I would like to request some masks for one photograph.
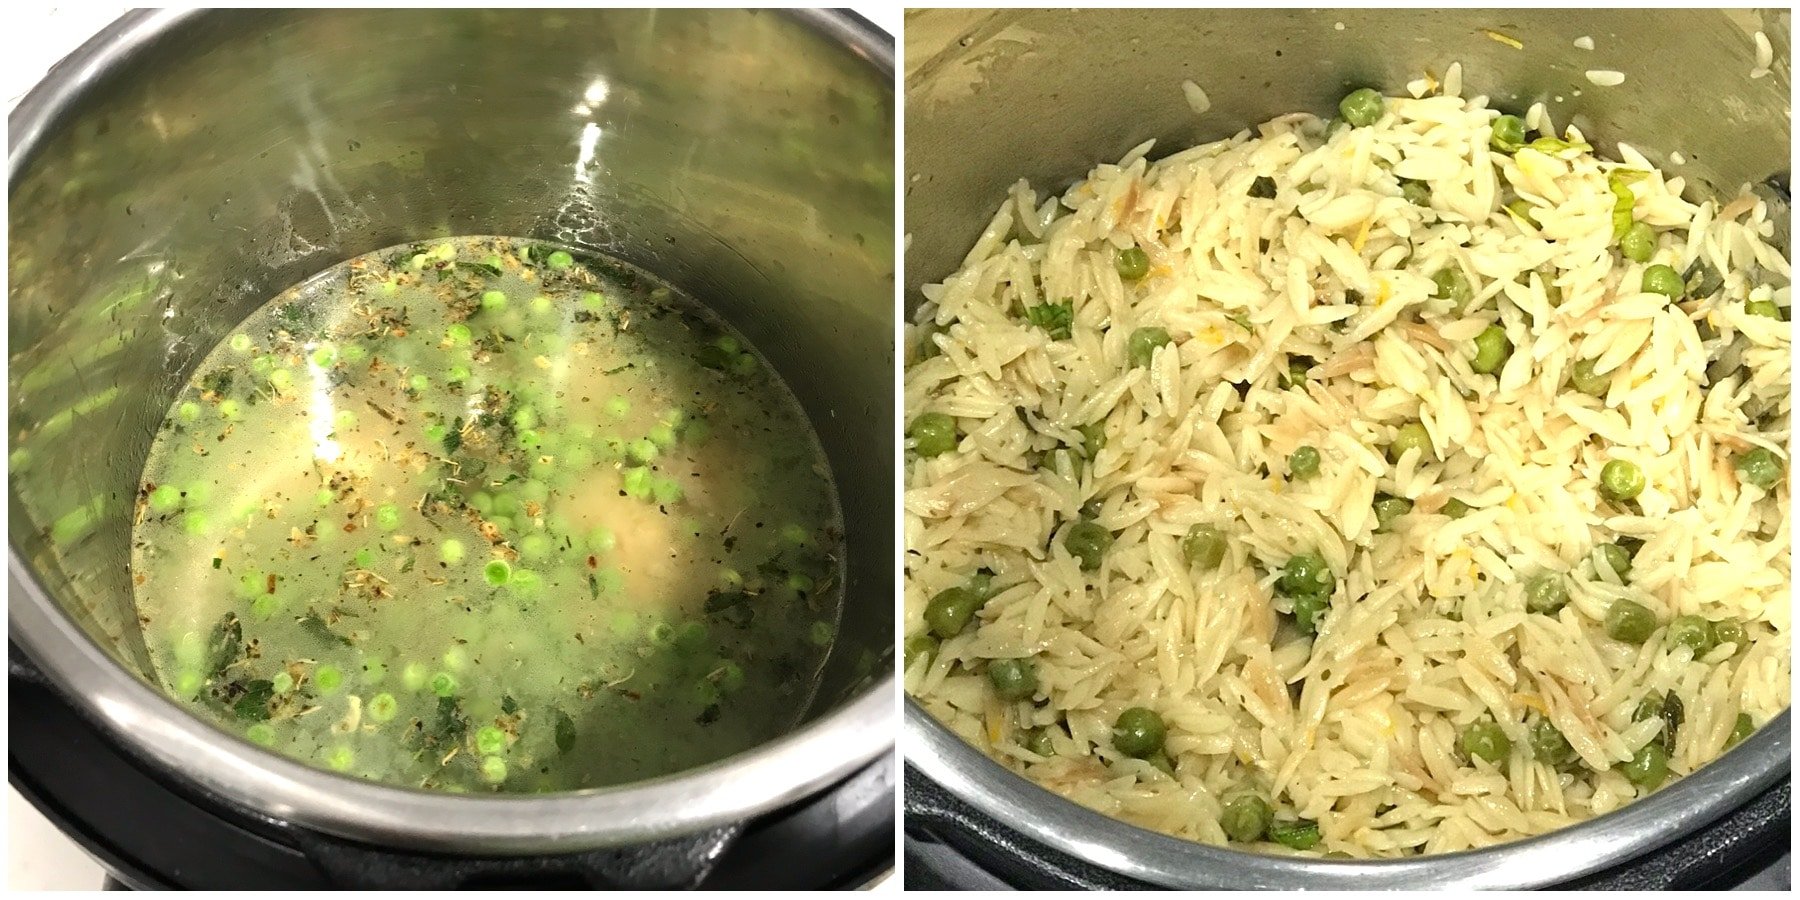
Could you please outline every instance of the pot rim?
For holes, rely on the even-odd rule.
[[[1782,711],[1736,748],[1691,775],[1620,809],[1547,834],[1481,849],[1406,858],[1352,861],[1276,856],[1199,843],[1138,827],[1075,803],[1006,768],[957,736],[909,696],[906,701],[902,749],[907,765],[996,820],[1042,844],[1109,871],[1167,888],[1260,890],[1527,889],[1557,884],[1650,852],[1711,823],[1788,775],[1791,757],[1790,710]]]
[[[664,777],[620,786],[548,795],[455,795],[384,785],[314,768],[231,736],[185,710],[107,656],[50,598],[17,547],[9,542],[9,635],[80,712],[98,724],[103,732],[165,775],[269,818],[335,835],[409,849],[513,854],[578,851],[685,834],[751,817],[814,794],[892,749],[896,688],[891,672],[833,711],[780,738],[713,764]],[[9,187],[54,122],[105,73],[204,10],[154,10],[127,12],[54,66],[9,115]],[[779,11],[892,78],[894,64],[893,38],[857,15],[834,10],[790,9]]]

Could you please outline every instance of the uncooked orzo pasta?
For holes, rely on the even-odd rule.
[[[962,737],[1043,786],[1107,814],[1182,837],[1267,851],[1376,857],[1452,851],[1537,835],[1620,807],[1715,758],[1789,705],[1790,262],[1774,241],[1776,210],[1751,192],[1706,199],[1623,143],[1604,158],[1573,127],[1558,131],[1541,105],[1518,119],[1454,94],[1461,77],[1446,77],[1444,94],[1351,93],[1332,122],[1299,113],[1150,163],[1148,143],[1050,198],[1018,183],[955,274],[929,287],[907,340],[906,690]]]

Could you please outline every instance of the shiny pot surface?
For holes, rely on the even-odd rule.
[[[741,819],[815,792],[887,751],[893,741],[891,542],[893,88],[891,40],[856,18],[823,11],[362,11],[134,12],[56,67],[9,119],[11,637],[69,698],[113,738],[160,770],[269,817],[372,843],[469,853],[552,852],[631,843]],[[352,256],[407,241],[457,234],[503,234],[562,241],[640,265],[708,303],[762,349],[798,394],[826,449],[841,493],[850,562],[844,617],[817,701],[795,733],[714,765],[638,785],[550,795],[471,798],[388,787],[314,770],[216,730],[158,693],[137,626],[127,561],[135,487],[155,429],[199,358],[249,313],[286,287]]]
[[[1009,187],[1022,176],[1041,190],[1061,190],[1101,161],[1114,161],[1147,138],[1158,139],[1153,158],[1301,109],[1326,114],[1350,88],[1375,84],[1394,92],[1414,77],[1462,62],[1466,95],[1484,94],[1519,112],[1541,99],[1558,122],[1574,121],[1598,148],[1623,139],[1662,166],[1676,150],[1697,192],[1727,193],[1772,179],[1784,204],[1790,153],[1789,11],[1335,10],[1220,10],[1048,11],[914,10],[906,17],[905,309],[908,317],[921,301],[918,287],[954,273]],[[1706,824],[1786,777],[1790,761],[1789,715],[1786,711],[1720,760],[1622,810],[1552,834],[1477,851],[1376,862],[1343,862],[1252,854],[1152,833],[1068,802],[992,761],[908,700],[902,748],[908,765],[1001,823],[1072,857],[1134,879],[1167,886],[1253,889],[1512,888],[1554,884],[1644,854]],[[1773,72],[1753,81],[1753,33],[1759,29],[1773,42]],[[1211,98],[1212,109],[1197,118],[1183,96],[1182,81],[1195,81]],[[1591,69],[1617,69],[1628,76],[1621,87],[1597,88],[1584,74]],[[1493,39],[1488,30],[1520,41],[1522,50]],[[1593,52],[1574,48],[1583,35],[1594,39]]]

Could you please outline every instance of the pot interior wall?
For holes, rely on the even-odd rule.
[[[644,267],[710,304],[764,351],[795,390],[820,434],[839,485],[850,538],[846,614],[813,717],[861,691],[891,652],[891,416],[893,94],[889,74],[826,37],[812,19],[770,11],[364,11],[190,14],[159,36],[142,29],[118,66],[78,75],[87,85],[39,134],[13,128],[10,182],[11,544],[41,584],[89,635],[140,676],[148,670],[126,565],[134,496],[152,436],[174,395],[203,355],[247,314],[286,287],[349,257],[406,241],[458,234],[502,234],[560,241],[607,253]]]
[[[1454,61],[1463,64],[1465,95],[1486,94],[1497,107],[1520,113],[1541,99],[1559,124],[1574,121],[1603,153],[1624,140],[1666,168],[1670,151],[1680,151],[1687,163],[1676,167],[1698,193],[1728,193],[1778,174],[1784,192],[1790,152],[1790,12],[1786,10],[1200,10],[923,10],[906,18],[906,309],[918,307],[918,287],[953,273],[1013,182],[1024,176],[1040,191],[1061,191],[1099,162],[1113,162],[1144,139],[1157,139],[1153,159],[1297,110],[1331,116],[1344,93],[1371,85],[1395,94],[1424,72],[1442,76]],[[1776,63],[1771,74],[1751,80],[1756,30],[1772,41]],[[1196,117],[1181,88],[1190,79],[1208,93],[1212,106]],[[1623,86],[1599,88],[1584,73],[1605,68],[1626,73]],[[1594,39],[1592,52],[1573,45],[1582,35]]]

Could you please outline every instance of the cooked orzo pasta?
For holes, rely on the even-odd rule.
[[[1459,95],[1454,70],[1437,94],[1351,93],[1331,122],[1300,113],[1150,162],[1148,143],[1047,199],[1018,183],[955,274],[929,287],[907,339],[906,690],[964,738],[1049,790],[1142,826],[1209,843],[1364,858],[1451,851],[1535,835],[1618,808],[1715,758],[1789,704],[1790,262],[1774,242],[1777,210],[1751,192],[1709,199],[1623,143],[1607,157],[1535,105],[1521,120]]]

